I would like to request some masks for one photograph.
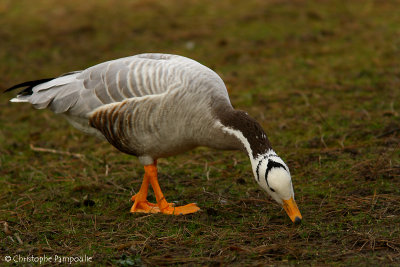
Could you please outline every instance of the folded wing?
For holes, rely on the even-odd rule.
[[[166,62],[178,56],[159,54],[143,54],[102,63],[89,68],[83,71],[69,73],[54,79],[45,79],[37,81],[28,82],[15,86],[9,89],[15,89],[19,87],[30,86],[11,101],[18,102],[30,102],[35,108],[42,109],[47,107],[56,113],[67,113],[72,116],[87,117],[89,113],[100,106],[112,103],[119,102],[132,98],[164,93],[168,88],[170,74],[168,75],[169,69]]]

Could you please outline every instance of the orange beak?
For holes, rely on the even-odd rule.
[[[293,222],[296,224],[297,224],[301,223],[302,217],[302,216],[293,197],[292,197],[288,200],[283,200],[283,207],[292,221]]]

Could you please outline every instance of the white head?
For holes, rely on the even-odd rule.
[[[280,157],[279,158],[273,150],[269,150],[268,152],[258,157],[252,161],[253,170],[256,181],[272,198],[284,207],[292,221],[297,223],[301,221],[302,217],[294,200],[294,194],[290,172],[287,166]]]
[[[265,147],[268,143],[268,139],[260,126],[255,121],[247,120],[247,123],[242,124],[250,127],[243,130],[236,130],[230,127],[223,126],[220,122],[216,122],[225,132],[234,135],[242,143],[248,154],[251,162],[255,178],[258,184],[276,201],[283,206],[292,221],[300,224],[302,217],[294,199],[294,193],[290,173],[287,166],[279,156],[270,148],[266,153],[260,155],[254,156],[252,147],[257,150],[261,147]],[[242,133],[245,132],[248,138]],[[254,133],[254,129],[257,129],[256,133]]]

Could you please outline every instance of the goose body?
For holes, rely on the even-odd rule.
[[[132,212],[162,212],[170,214],[197,212],[198,207],[191,203],[180,210],[165,201],[157,182],[156,159],[166,157],[184,152],[198,146],[202,146],[226,150],[242,150],[248,153],[256,180],[274,199],[285,206],[286,201],[292,201],[291,206],[295,205],[289,170],[283,161],[273,151],[266,135],[260,125],[245,112],[233,109],[224,82],[214,71],[191,59],[181,56],[165,54],[141,54],[99,64],[82,71],[77,71],[65,74],[57,78],[27,82],[12,87],[6,91],[26,86],[11,102],[28,102],[38,109],[48,108],[54,112],[62,115],[75,127],[82,131],[104,139],[122,152],[137,156],[145,168],[145,175],[141,190],[131,199],[135,201]],[[151,184],[156,193],[157,205],[146,201],[148,183]],[[302,219],[296,205],[293,217],[287,209],[292,221]],[[271,189],[271,183],[280,191],[280,195],[275,194],[275,189]],[[267,177],[274,172],[273,178]]]

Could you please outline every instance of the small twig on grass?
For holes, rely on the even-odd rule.
[[[9,228],[8,223],[6,221],[2,224],[4,225],[4,230],[3,228],[4,233],[8,236],[11,236],[12,234],[12,233]]]
[[[381,135],[376,136],[376,138],[380,138],[388,136],[392,134],[393,133],[400,131],[400,128],[396,128],[394,129],[393,129],[384,133],[380,134]]]
[[[19,244],[23,245],[23,242],[19,236],[18,233],[14,233],[14,235],[17,240]]]
[[[111,180],[106,181],[106,184],[110,184],[121,190],[125,191],[129,191],[128,190],[115,183],[114,181],[110,179]]]
[[[46,235],[44,235],[45,239],[46,242],[49,247],[51,248],[51,247],[49,243]]]
[[[61,151],[52,149],[36,147],[32,145],[34,144],[30,144],[31,151],[32,150],[38,152],[46,152],[56,154],[58,154],[70,156],[77,158],[81,160],[84,160],[85,158],[85,156],[81,154],[66,152],[68,151]]]

